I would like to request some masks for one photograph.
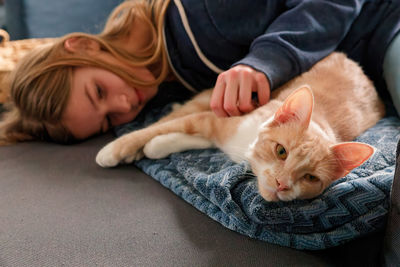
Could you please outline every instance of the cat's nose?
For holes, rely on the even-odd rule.
[[[289,186],[284,183],[279,181],[276,179],[277,189],[279,192],[288,190],[289,188]]]

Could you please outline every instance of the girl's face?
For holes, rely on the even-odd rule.
[[[73,73],[72,84],[70,91],[70,96],[63,117],[63,124],[72,134],[76,139],[84,139],[96,134],[108,131],[111,127],[132,121],[138,114],[149,100],[154,97],[157,92],[157,87],[148,88],[134,87],[130,86],[118,76],[111,72],[103,69],[91,67],[77,67]],[[153,75],[146,67],[139,67],[132,70],[138,78],[148,81],[154,79]]]

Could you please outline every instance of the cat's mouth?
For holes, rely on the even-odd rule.
[[[281,192],[277,192],[277,198],[278,196],[279,200],[284,201],[291,201],[295,199],[292,195],[285,193]]]
[[[258,179],[258,189],[260,194],[265,200],[270,202],[285,201],[291,201],[296,198],[294,196],[293,198],[293,193],[289,191],[279,191],[277,187],[271,186],[267,184],[267,179]]]
[[[273,191],[265,190],[266,191],[260,190],[260,193],[262,197],[266,200],[271,202],[284,201],[292,201],[294,198],[289,194],[283,192],[279,192],[278,190]]]
[[[277,188],[270,186],[266,183],[266,179],[259,178],[258,181],[258,187],[260,195],[267,201],[274,202],[281,200],[278,196]]]

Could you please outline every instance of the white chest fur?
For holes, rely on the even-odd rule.
[[[245,154],[248,149],[250,144],[252,144],[258,135],[258,130],[261,123],[261,118],[252,116],[248,116],[238,127],[236,131],[224,144],[220,146],[220,149],[230,156],[233,161],[239,162],[245,159]]]

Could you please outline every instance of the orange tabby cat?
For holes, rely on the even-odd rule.
[[[259,192],[266,201],[273,201],[312,198],[318,195],[335,180],[344,176],[354,168],[360,165],[373,154],[374,148],[366,144],[354,142],[349,142],[373,125],[384,115],[384,108],[371,82],[363,73],[360,67],[341,53],[333,53],[318,63],[309,71],[294,79],[272,93],[271,102],[244,116],[223,118],[216,117],[209,107],[210,91],[203,92],[158,122],[146,128],[125,135],[108,144],[98,154],[96,158],[97,163],[104,167],[114,166],[121,162],[129,162],[140,159],[144,155],[150,158],[162,158],[172,153],[190,149],[207,148],[215,146],[227,153],[236,163],[246,158],[257,178]]]

